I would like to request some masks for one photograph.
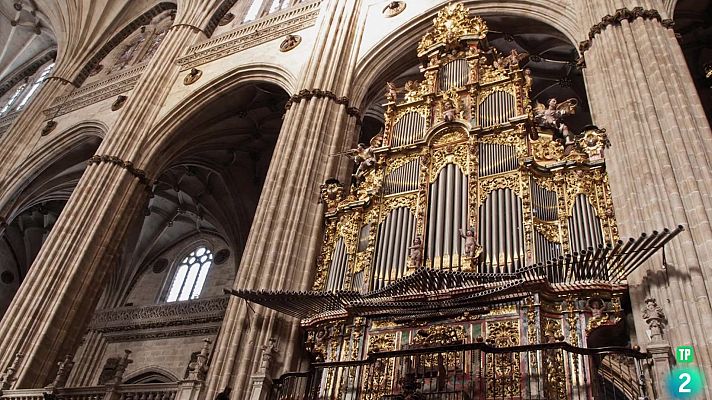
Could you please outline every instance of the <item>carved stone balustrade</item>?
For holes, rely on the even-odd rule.
[[[215,334],[219,328],[229,301],[226,296],[208,298],[144,306],[135,306],[115,308],[101,311],[96,313],[88,328],[101,333],[107,341],[127,341],[141,339],[148,339]]]

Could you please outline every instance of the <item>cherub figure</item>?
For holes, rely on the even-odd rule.
[[[409,256],[412,266],[417,268],[421,266],[423,257],[423,246],[421,238],[416,236],[413,240],[412,244],[409,248],[410,252]]]
[[[386,96],[385,96],[388,102],[395,102],[397,98],[397,92],[395,84],[391,82],[386,82]]]
[[[456,109],[454,103],[452,99],[447,99],[443,101],[442,105],[443,109],[442,108],[443,120],[446,122],[451,122],[455,119],[456,115]]]
[[[535,108],[535,119],[539,127],[554,130],[554,138],[568,142],[572,142],[571,134],[567,125],[563,121],[563,116],[574,114],[577,103],[576,99],[569,99],[559,104],[555,98],[551,98],[548,103],[548,108],[538,102]]]
[[[461,237],[465,239],[465,244],[464,255],[468,257],[476,257],[477,247],[478,249],[477,236],[473,227],[469,227],[466,232],[459,228],[459,233]]]

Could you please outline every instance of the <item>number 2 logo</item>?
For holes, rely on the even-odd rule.
[[[692,379],[691,375],[686,372],[682,372],[678,377],[678,379],[683,381],[678,388],[678,392],[681,393],[691,393],[691,389],[687,387],[690,383]]]

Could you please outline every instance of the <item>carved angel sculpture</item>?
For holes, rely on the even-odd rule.
[[[554,138],[564,140],[567,145],[573,141],[567,125],[563,121],[563,116],[574,114],[577,103],[576,99],[569,99],[559,104],[555,98],[551,98],[548,103],[548,107],[538,102],[535,107],[535,118],[538,126],[542,128],[554,130]]]
[[[505,57],[501,60],[503,68],[508,68],[514,70],[519,68],[520,62],[528,57],[530,53],[523,52],[525,53],[519,53],[516,49],[512,49],[509,55]]]

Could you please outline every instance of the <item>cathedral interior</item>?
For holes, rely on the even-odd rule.
[[[712,2],[695,0],[460,0],[133,0],[4,0],[0,8],[0,400],[281,400],[670,399],[677,371],[691,367],[712,383],[712,68]],[[675,354],[680,345],[694,347],[694,361],[685,365]],[[712,386],[698,386],[692,395],[712,399]]]

